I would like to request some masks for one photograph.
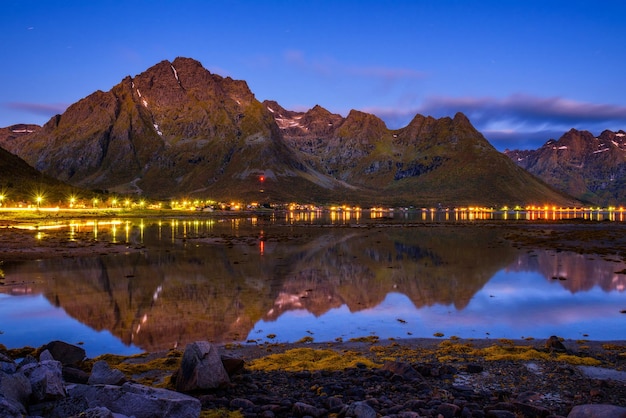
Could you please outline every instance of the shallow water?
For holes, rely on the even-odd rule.
[[[491,225],[390,224],[383,226],[357,219],[339,222],[267,217],[185,220],[147,220],[133,219],[96,223],[82,222],[57,226],[66,229],[68,238],[82,233],[101,241],[123,243],[143,250],[122,255],[51,259],[3,265],[7,285],[0,289],[0,343],[8,347],[39,346],[55,339],[82,344],[90,357],[106,352],[126,354],[176,347],[195,340],[259,342],[293,342],[309,336],[318,342],[375,335],[384,338],[432,337],[435,333],[468,338],[546,338],[552,334],[567,338],[603,340],[626,339],[626,315],[619,312],[626,308],[626,275],[615,273],[626,268],[623,262],[574,253],[515,249],[502,238],[502,229]]]

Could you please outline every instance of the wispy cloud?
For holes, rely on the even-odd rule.
[[[626,106],[591,103],[571,100],[559,97],[542,98],[528,95],[517,94],[504,98],[481,97],[475,98],[431,97],[418,106],[379,109],[373,108],[365,110],[380,116],[391,128],[398,128],[406,125],[416,114],[429,115],[436,117],[451,116],[458,112],[463,112],[477,129],[499,149],[510,148],[537,148],[549,139],[559,137],[571,128],[590,131],[597,134],[606,129],[626,129]]]
[[[499,123],[506,121],[511,125],[518,124],[525,126],[566,126],[590,124],[622,122],[626,124],[626,106],[580,102],[557,97],[544,98],[518,94],[503,99],[489,98],[432,98],[425,101],[420,110],[435,114],[449,114],[461,111],[471,118],[482,124]]]
[[[51,117],[57,114],[63,113],[69,105],[68,104],[60,103],[47,104],[39,103],[17,102],[9,102],[5,104],[5,108],[24,111],[34,114],[42,116],[46,116]]]

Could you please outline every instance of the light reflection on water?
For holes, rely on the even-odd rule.
[[[90,356],[106,352],[125,354],[167,348],[202,339],[218,342],[237,341],[296,341],[308,335],[318,342],[374,335],[384,338],[432,337],[435,332],[469,338],[545,338],[551,335],[601,340],[626,339],[625,315],[619,311],[626,308],[626,275],[614,273],[625,269],[623,263],[573,253],[517,250],[501,239],[502,230],[496,227],[438,226],[404,227],[400,225],[377,226],[362,218],[351,218],[351,227],[327,227],[328,220],[318,225],[313,218],[303,220],[309,227],[296,226],[288,215],[279,218],[271,217],[148,220],[130,219],[117,222],[76,223],[68,227],[68,237],[92,234],[94,239],[145,246],[143,251],[120,256],[100,256],[78,259],[53,259],[4,265],[7,284],[0,292],[0,343],[10,347],[39,346],[57,338],[72,343],[83,342]]]

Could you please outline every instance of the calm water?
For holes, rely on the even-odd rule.
[[[319,342],[375,335],[384,338],[432,337],[435,332],[469,338],[545,338],[551,335],[599,340],[626,339],[626,291],[626,275],[617,273],[626,269],[622,262],[566,252],[516,250],[502,239],[503,230],[492,225],[470,224],[439,226],[430,223],[409,227],[393,223],[383,226],[354,216],[323,220],[303,214],[295,216],[184,220],[128,220],[50,225],[64,230],[70,239],[80,233],[102,241],[124,243],[142,251],[119,255],[72,259],[64,258],[2,265],[8,286],[0,287],[0,343],[10,347],[29,345],[37,347],[54,339],[83,344],[90,357],[106,352],[127,354],[180,346],[194,340],[258,342],[292,342],[308,336]],[[46,229],[32,233],[46,234]]]

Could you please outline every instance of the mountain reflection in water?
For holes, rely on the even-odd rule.
[[[141,242],[147,250],[125,255],[72,259],[53,259],[7,265],[4,269],[7,279],[24,285],[4,288],[0,310],[2,320],[0,342],[8,346],[41,345],[53,339],[54,322],[46,321],[46,332],[37,332],[42,317],[66,317],[58,338],[73,343],[83,341],[89,354],[119,351],[150,351],[184,345],[191,341],[295,341],[309,335],[317,341],[375,335],[385,338],[430,337],[436,332],[464,337],[544,338],[554,333],[567,338],[626,339],[625,317],[618,312],[626,307],[626,276],[614,272],[624,270],[624,264],[572,253],[517,250],[501,239],[502,231],[496,227],[456,226],[386,227],[358,227],[282,226],[270,224],[239,224],[233,219],[222,225],[167,222],[152,222],[125,228],[125,237],[119,238],[110,229],[100,228],[97,239]],[[20,303],[20,318],[4,311]],[[28,316],[28,303],[42,313]],[[43,295],[49,304],[46,309],[37,295]]]

